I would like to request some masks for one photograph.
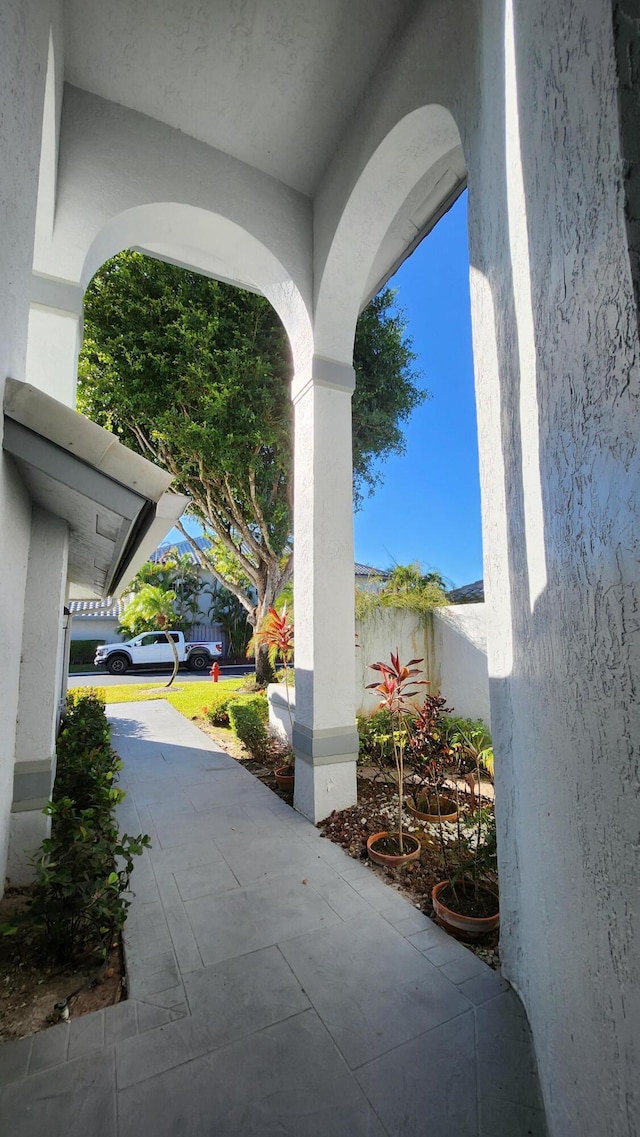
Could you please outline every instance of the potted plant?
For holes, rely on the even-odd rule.
[[[404,756],[408,736],[407,720],[415,712],[410,700],[417,692],[416,687],[426,683],[417,677],[422,673],[415,665],[421,663],[423,659],[413,659],[403,666],[396,651],[395,655],[391,652],[390,663],[377,662],[369,666],[382,675],[382,682],[368,684],[368,689],[374,689],[380,696],[379,708],[388,712],[390,717],[393,753],[398,794],[398,829],[393,832],[384,831],[370,836],[367,842],[368,855],[374,862],[389,866],[396,866],[418,858],[421,851],[420,842],[414,837],[403,832],[404,782]]]
[[[478,806],[469,819],[470,825],[465,831],[458,817],[457,837],[452,846],[448,844],[440,825],[440,839],[445,878],[432,888],[432,902],[439,923],[456,937],[468,940],[481,939],[499,926],[499,902],[498,898],[495,817],[493,807],[482,803],[479,798]],[[461,731],[456,741],[467,759],[474,764],[478,786],[481,766],[492,764],[493,753],[490,747],[478,747],[479,736],[467,735]]]
[[[285,604],[280,614],[271,606],[261,625],[254,635],[253,641],[267,645],[269,662],[274,669],[280,660],[284,671],[285,688],[288,714],[292,732],[293,734],[293,719],[289,691],[289,666],[293,658],[294,650],[294,633],[293,622]],[[279,755],[285,759],[274,771],[277,783],[283,788],[293,788],[295,773],[293,752],[287,747],[285,754]]]
[[[448,741],[443,715],[451,713],[452,708],[446,707],[446,699],[439,695],[426,694],[423,704],[413,721],[409,741],[409,753],[414,773],[414,779],[411,794],[413,802],[406,801],[407,810],[418,819],[431,823],[442,821],[455,822],[458,814],[457,802],[451,793],[443,794],[447,776],[446,761],[455,753]]]

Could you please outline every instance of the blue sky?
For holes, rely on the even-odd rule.
[[[436,568],[457,587],[482,577],[479,476],[471,342],[467,224],[467,197],[466,192],[389,282],[397,291],[396,302],[404,311],[423,383],[433,396],[414,413],[405,430],[406,454],[383,463],[384,483],[355,516],[356,560],[382,568],[418,560],[425,569]]]
[[[405,312],[408,333],[418,356],[414,367],[422,374],[421,383],[432,397],[415,412],[405,429],[406,453],[382,464],[384,480],[372,498],[366,498],[354,521],[356,560],[379,568],[419,561],[425,570],[437,569],[456,587],[482,578],[482,555],[477,440],[471,342],[467,229],[467,196],[465,192],[389,283],[397,290],[397,303]],[[181,539],[175,529],[167,540]]]

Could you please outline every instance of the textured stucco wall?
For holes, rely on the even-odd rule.
[[[7,375],[24,379],[24,370],[36,204],[38,166],[51,5],[39,0],[4,0],[0,22],[0,105],[2,109],[2,160],[0,164],[0,198],[2,223],[0,227],[0,400]],[[30,504],[11,463],[0,451],[0,532],[4,535],[2,589],[0,600],[0,641],[3,646],[3,665],[0,669],[0,889],[4,880],[13,776],[14,745],[25,582],[31,514]]]
[[[492,724],[497,753],[496,772],[504,970],[522,995],[531,1021],[551,1137],[627,1137],[637,1133],[639,1042],[638,738],[637,676],[640,668],[638,554],[639,419],[638,322],[627,244],[611,2],[526,3],[485,0],[483,11],[479,131],[465,139],[470,176],[470,235],[474,337],[480,444]]]

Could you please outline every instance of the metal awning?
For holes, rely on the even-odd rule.
[[[188,497],[167,492],[173,477],[123,445],[113,434],[29,384],[7,379],[5,391],[3,448],[13,459],[32,502],[69,524],[69,580],[76,596],[118,596],[175,523],[188,504]]]

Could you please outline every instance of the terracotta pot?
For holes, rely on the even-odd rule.
[[[287,765],[274,770],[274,772],[277,783],[283,788],[293,788],[294,785],[295,775],[294,767]]]
[[[429,823],[436,824],[440,821],[445,822],[456,822],[458,815],[458,811],[453,800],[447,797],[441,796],[440,800],[441,814],[423,812],[417,809],[406,800],[405,807],[410,814],[418,819]],[[423,805],[428,803],[428,798],[420,800],[419,804]]]
[[[367,851],[371,860],[378,864],[389,867],[396,867],[419,858],[421,851],[421,844],[414,835],[403,833],[403,841],[408,847],[405,853],[396,855],[383,853],[374,849],[375,842],[382,838],[396,836],[398,834],[382,831],[369,837],[367,841]],[[412,844],[415,848],[409,848]]]
[[[475,940],[480,939],[497,928],[500,920],[499,912],[492,916],[481,918],[465,916],[452,910],[439,900],[439,895],[448,885],[449,881],[441,881],[432,888],[432,901],[438,923],[447,931],[457,938],[465,940]],[[489,889],[483,888],[482,891],[493,896]]]

